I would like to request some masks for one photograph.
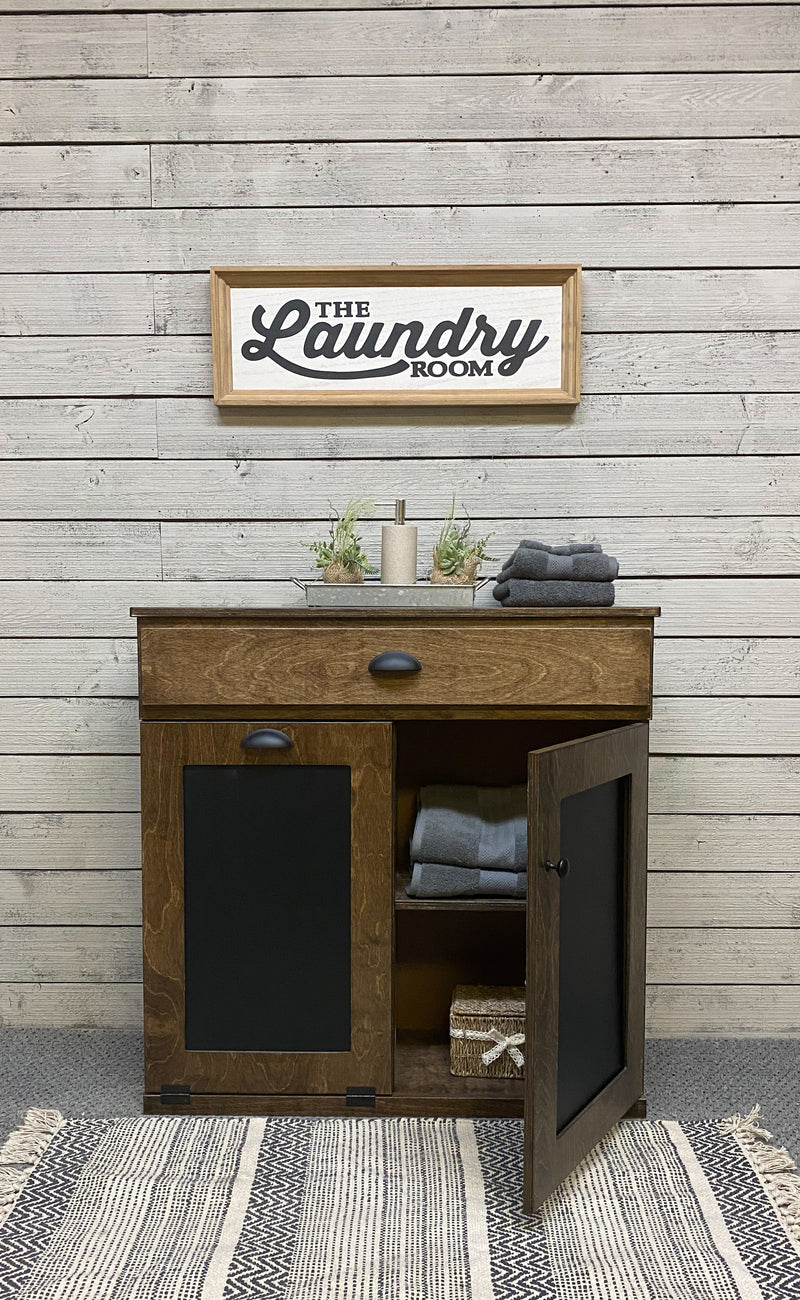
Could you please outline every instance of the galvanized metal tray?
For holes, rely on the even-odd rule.
[[[307,606],[319,608],[470,608],[474,603],[475,594],[489,579],[466,585],[448,585],[423,582],[405,585],[383,584],[375,581],[358,584],[340,584],[292,578],[293,582],[305,592]]]

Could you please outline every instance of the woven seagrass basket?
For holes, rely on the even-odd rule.
[[[525,1017],[525,988],[513,986],[461,986],[456,987],[453,993],[450,1012],[450,1067],[452,1075],[468,1077],[519,1078],[523,1076]]]

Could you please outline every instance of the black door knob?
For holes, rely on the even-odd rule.
[[[546,869],[555,871],[560,878],[564,878],[568,873],[570,869],[570,865],[569,860],[565,858],[561,858],[556,864],[548,859],[545,864]]]
[[[374,657],[368,665],[369,672],[374,675],[400,674],[405,675],[415,674],[421,671],[422,666],[419,660],[411,654],[400,651],[386,651]]]
[[[286,733],[278,729],[266,728],[261,728],[250,733],[241,740],[240,744],[242,749],[287,749],[292,747],[294,742]]]

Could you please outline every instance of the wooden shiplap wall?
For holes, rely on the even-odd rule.
[[[504,556],[525,533],[553,540],[597,538],[622,561],[621,603],[660,603],[652,773],[649,1024],[652,1035],[800,1035],[800,477],[800,207],[800,4],[517,3],[300,0],[0,0],[0,671],[0,1024],[137,1025],[140,1013],[136,665],[130,604],[277,604],[297,601],[287,576],[308,571],[298,540],[313,534],[331,499],[407,496],[427,547],[454,490]],[[211,402],[207,271],[210,264],[581,261],[585,267],[584,400],[572,416],[562,411],[218,412]]]

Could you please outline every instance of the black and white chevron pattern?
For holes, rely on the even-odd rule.
[[[765,1193],[758,1175],[737,1143],[731,1139],[722,1141],[712,1124],[683,1125],[685,1132],[702,1165],[731,1234],[747,1267],[757,1282],[764,1300],[800,1300],[800,1278],[798,1248],[790,1241],[777,1215],[765,1212]]]
[[[521,1121],[168,1118],[67,1122],[51,1139],[0,1233],[0,1300],[602,1300],[800,1300],[800,1255],[738,1141],[711,1124],[685,1125],[638,1122],[621,1125],[599,1145],[535,1217],[521,1212],[523,1129]]]

